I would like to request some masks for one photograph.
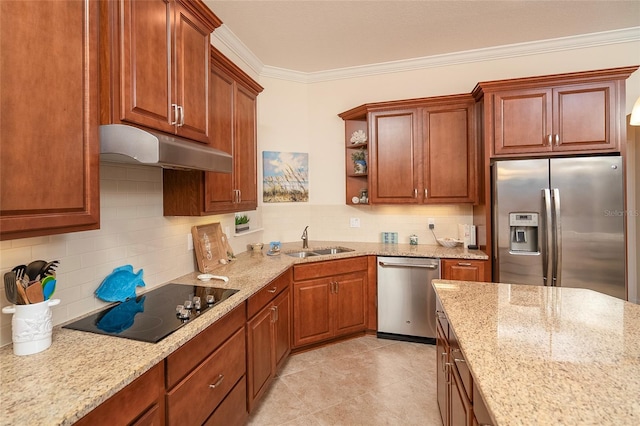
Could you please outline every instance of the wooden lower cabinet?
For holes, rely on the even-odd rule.
[[[365,330],[367,326],[367,312],[368,262],[367,257],[361,257],[340,260],[326,261],[294,266],[293,303],[293,338],[292,347],[297,348]]]
[[[441,259],[442,279],[465,281],[485,281],[485,265],[487,261],[479,260],[457,259]]]
[[[260,398],[264,394],[279,368],[286,359],[291,350],[291,309],[290,286],[292,273],[290,269],[249,299],[248,306],[250,318],[247,324],[247,356],[248,376],[247,398],[249,413],[253,410]],[[261,307],[257,313],[253,314],[254,305]],[[265,300],[265,295],[271,298]]]
[[[246,307],[243,303],[199,334],[166,358],[166,417],[168,425],[202,424],[209,419],[216,419],[223,425],[243,424],[248,415],[246,404],[236,407],[231,419],[223,419],[223,413],[229,411],[225,404],[226,399],[230,397],[234,400],[239,398],[234,392],[241,392],[246,396],[246,339],[245,335]]]
[[[122,390],[110,398],[74,424],[81,426],[110,425],[161,425],[165,425],[164,388],[164,363],[161,362],[128,385]]]

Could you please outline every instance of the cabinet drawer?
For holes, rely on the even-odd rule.
[[[449,333],[449,339],[451,359],[450,360],[454,369],[458,372],[466,394],[468,399],[472,401],[472,382],[473,384],[472,376],[468,367],[464,356],[461,351],[460,346],[454,331],[450,328]]]
[[[163,419],[164,403],[163,392],[163,364],[159,363],[99,406],[77,422],[76,425],[124,424],[136,424],[143,425],[154,419]],[[164,424],[160,422],[155,424]]]
[[[215,426],[219,425],[230,426],[240,426],[245,424],[248,416],[248,413],[246,409],[246,378],[243,376],[241,380],[237,383],[233,389],[206,422],[204,426]]]
[[[175,385],[200,363],[238,329],[244,326],[246,319],[244,302],[230,312],[193,338],[187,343],[166,358],[166,388],[170,389]]]
[[[340,274],[358,271],[367,270],[367,257],[365,256],[358,257],[310,263],[306,264],[294,265],[294,281],[298,281],[328,276],[334,276]]]
[[[210,415],[244,374],[246,369],[245,358],[245,335],[244,328],[239,330],[226,342],[178,385],[174,389],[167,393],[167,419],[169,425],[188,424],[202,424]]]
[[[279,294],[283,290],[289,286],[292,280],[292,272],[290,267],[285,272],[276,278],[255,294],[248,299],[247,304],[247,317],[251,318]]]

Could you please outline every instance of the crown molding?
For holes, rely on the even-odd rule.
[[[640,41],[640,27],[634,27],[616,30],[551,39],[492,47],[403,60],[314,72],[303,72],[264,65],[224,24],[213,33],[237,55],[243,59],[261,77],[273,78],[301,83],[312,83],[408,71],[461,64],[510,58],[616,44]]]
[[[261,75],[264,65],[260,59],[223,23],[220,27],[216,28],[211,35],[211,37],[215,38],[223,44],[235,54],[254,71],[256,75]]]

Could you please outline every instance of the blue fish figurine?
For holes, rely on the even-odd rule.
[[[143,274],[143,269],[140,269],[137,274],[134,274],[132,265],[125,265],[114,269],[112,273],[107,276],[95,292],[96,296],[103,301],[112,302],[123,302],[128,299],[136,297],[136,287],[144,287]]]

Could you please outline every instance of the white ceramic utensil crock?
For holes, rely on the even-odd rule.
[[[28,355],[37,353],[45,350],[51,345],[52,339],[52,315],[50,307],[60,304],[60,299],[53,299],[42,302],[33,304],[7,306],[2,309],[2,313],[13,314],[12,321],[12,330],[13,352],[16,355]]]

